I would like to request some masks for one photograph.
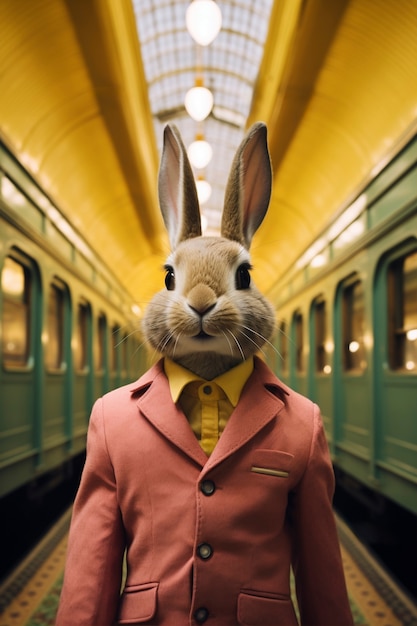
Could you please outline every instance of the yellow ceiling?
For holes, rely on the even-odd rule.
[[[131,0],[0,0],[0,132],[3,139],[116,274],[137,303],[145,303],[161,285],[160,267],[167,249],[167,240],[157,206],[156,185],[158,157]],[[270,211],[253,244],[255,277],[260,287],[267,292],[311,242],[350,201],[406,134],[417,126],[417,2],[407,0],[275,0],[268,39],[248,123],[261,119],[267,122],[274,173],[274,184]]]

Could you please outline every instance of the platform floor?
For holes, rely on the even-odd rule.
[[[70,511],[67,512],[36,548],[4,583],[0,589],[0,626],[53,626],[59,599],[65,562],[68,529],[70,520]],[[356,626],[417,626],[417,606],[393,581],[357,539],[342,520],[337,519],[343,560],[349,595]]]

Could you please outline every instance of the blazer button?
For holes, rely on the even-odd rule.
[[[205,560],[209,559],[212,556],[213,552],[213,548],[207,543],[203,543],[198,546],[197,551],[198,556],[202,559]]]
[[[201,484],[201,490],[203,494],[207,496],[211,496],[215,491],[216,487],[214,482],[211,480],[204,480]]]
[[[204,607],[200,607],[202,608],[199,608],[195,611],[194,616],[195,620],[199,623],[203,623],[207,620],[209,615],[209,611]]]

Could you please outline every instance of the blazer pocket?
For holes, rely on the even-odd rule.
[[[238,623],[243,626],[275,626],[278,624],[285,624],[285,626],[298,626],[298,622],[295,613],[293,605],[290,597],[284,596],[276,596],[275,598],[273,593],[266,596],[259,595],[258,592],[254,593],[248,592],[241,592],[238,597],[237,615]]]
[[[251,472],[281,478],[287,478],[289,477],[294,457],[290,454],[285,452],[273,450],[267,450],[257,449],[252,456]]]
[[[148,583],[144,584],[125,586],[121,598],[118,619],[118,624],[139,624],[147,621],[151,619],[155,616],[157,605],[157,591],[159,583]]]

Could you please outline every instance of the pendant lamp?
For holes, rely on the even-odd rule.
[[[188,7],[186,13],[186,25],[189,32],[193,39],[199,44],[203,46],[209,45],[216,37],[220,30],[222,22],[221,12],[219,6],[212,0],[194,0]]]
[[[196,134],[196,140],[189,145],[187,153],[190,161],[193,166],[197,169],[204,169],[208,164],[211,160],[213,152],[211,146],[204,138],[204,134]]]

